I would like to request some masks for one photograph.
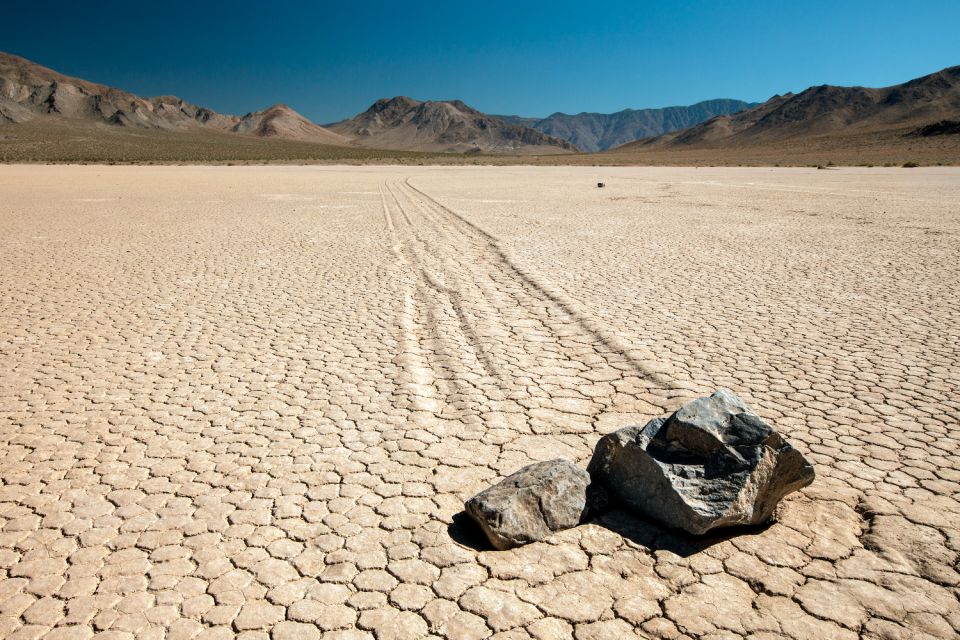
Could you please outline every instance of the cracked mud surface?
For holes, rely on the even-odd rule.
[[[7,167],[0,176],[0,638],[108,638],[535,638],[954,638],[960,630],[960,463],[960,172],[954,169],[875,170],[271,167]],[[514,551],[490,552],[460,514],[463,499],[530,462],[564,456],[585,465],[600,434],[667,412],[722,385],[733,389],[817,465],[817,482],[785,500],[778,523],[765,529],[695,540],[618,513]]]

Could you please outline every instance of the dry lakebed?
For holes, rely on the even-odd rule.
[[[267,638],[508,640],[957,638],[960,628],[960,168],[733,168],[224,166],[0,166],[0,638]],[[463,510],[466,499],[530,463],[565,458],[585,468],[600,437],[630,424],[644,424],[720,387],[736,393],[816,467],[816,480],[783,500],[772,525],[693,536],[613,508],[589,522],[514,549],[496,552]]]

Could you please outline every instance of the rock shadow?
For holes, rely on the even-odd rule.
[[[645,547],[651,551],[665,550],[684,558],[689,557],[704,551],[717,544],[736,538],[763,534],[773,522],[761,525],[728,527],[712,531],[702,535],[694,535],[678,529],[670,529],[652,521],[639,517],[624,511],[615,509],[598,516],[590,522],[596,525],[604,527],[641,546]]]
[[[660,550],[668,551],[678,556],[685,558],[698,554],[717,544],[738,537],[760,535],[774,523],[754,526],[741,526],[719,529],[700,536],[689,534],[681,530],[671,529],[621,510],[613,509],[584,522],[603,527],[653,552]],[[495,551],[480,526],[470,518],[466,512],[462,511],[455,515],[447,530],[452,540],[461,545],[477,551]]]
[[[461,545],[472,549],[476,551],[491,551],[496,550],[490,543],[480,526],[463,510],[454,515],[452,521],[447,527],[448,534],[453,541]]]

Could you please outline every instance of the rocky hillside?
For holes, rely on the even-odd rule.
[[[685,130],[625,145],[620,150],[638,149],[646,147],[676,148],[691,147],[732,147],[750,145],[768,145],[791,141],[829,137],[834,138],[871,134],[887,136],[905,136],[925,126],[945,121],[957,120],[960,115],[960,66],[956,66],[897,85],[883,88],[848,87],[824,85],[809,88],[798,94],[778,95],[755,107],[730,116],[720,116]]]
[[[578,150],[571,143],[522,125],[508,123],[496,117],[487,115],[459,101],[419,101],[403,96],[379,100],[364,112],[355,117],[329,126],[330,130],[349,138],[357,145],[374,148],[434,151],[539,154],[569,153]]]
[[[115,88],[64,75],[20,57],[0,52],[0,123],[20,123],[40,118],[52,118],[108,124],[119,127],[180,131],[201,130],[216,132],[245,134],[262,137],[273,137],[330,144],[348,144],[345,139],[311,122],[285,105],[278,105],[240,117],[222,114],[172,96],[146,98]]]

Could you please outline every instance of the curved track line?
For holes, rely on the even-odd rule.
[[[411,184],[408,177],[404,184],[440,210],[480,237],[494,253],[500,262],[529,287],[561,309],[608,349],[622,355],[638,373],[648,380],[663,388],[673,388],[671,380],[661,373],[650,369],[645,363],[631,355],[628,348],[615,338],[610,336],[577,309],[578,305],[566,295],[555,291],[541,283],[528,271],[517,265],[500,246],[497,238],[463,216]]]

